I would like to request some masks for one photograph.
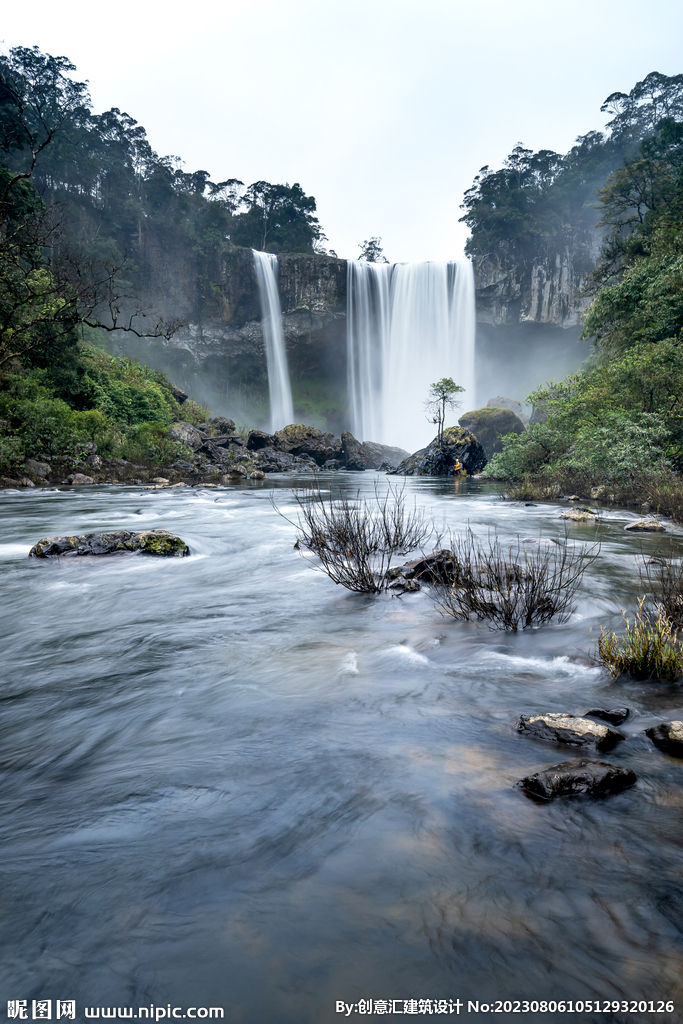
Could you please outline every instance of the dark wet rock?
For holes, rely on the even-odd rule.
[[[191,424],[183,421],[179,421],[171,426],[168,433],[170,439],[184,443],[194,450],[198,450],[202,445],[205,439],[204,434]]]
[[[666,532],[666,528],[656,520],[652,519],[648,520],[643,519],[627,525],[624,529],[628,531],[637,532],[654,532],[659,533]]]
[[[197,472],[197,467],[185,460],[180,459],[172,464],[172,468],[185,475],[195,475]]]
[[[70,485],[77,486],[91,485],[95,483],[95,479],[82,473],[76,472],[78,473],[71,474],[67,479]]]
[[[536,797],[548,800],[560,796],[578,794],[601,796],[618,792],[634,785],[637,780],[636,774],[630,769],[603,762],[584,759],[560,763],[533,775],[523,778],[519,784],[526,792]]]
[[[44,478],[48,477],[50,472],[50,468],[49,464],[35,460],[36,459],[28,458],[24,468],[27,473],[30,473],[37,477]]]
[[[435,438],[427,447],[416,452],[403,461],[394,472],[397,475],[410,476],[414,475],[453,476],[458,470],[457,465],[471,475],[480,471],[485,467],[487,460],[484,450],[476,437],[461,427],[450,427],[445,430],[442,442]]]
[[[683,721],[665,721],[645,730],[646,735],[654,742],[657,747],[674,756],[679,757],[683,757]]]
[[[401,463],[405,459],[409,457],[410,453],[403,449],[398,447],[380,444],[375,442],[363,442],[362,449],[366,462],[366,469],[378,470],[386,472],[393,472]]]
[[[343,459],[342,442],[331,433],[322,431],[317,428],[299,424],[291,424],[273,434],[273,447],[278,451],[300,457],[307,456],[313,459],[318,466],[322,466],[327,461],[334,458]]]
[[[359,441],[348,431],[344,431],[341,436],[342,458],[346,469],[350,471],[363,471],[368,468],[366,456],[363,450],[363,444]]]
[[[265,448],[256,453],[255,461],[260,469],[267,473],[284,473],[301,472],[306,473],[317,472],[319,467],[315,461],[309,456],[303,456],[299,457],[285,452],[278,451],[272,448]]]
[[[226,434],[234,434],[236,429],[235,423],[232,419],[224,417],[215,417],[209,420],[210,426],[217,430],[221,435]]]
[[[509,408],[487,407],[466,413],[458,419],[459,425],[474,434],[484,449],[487,459],[503,450],[503,437],[509,433],[521,434],[525,433],[525,426],[519,416]]]
[[[415,579],[400,576],[390,583],[388,589],[399,595],[408,592],[417,592],[421,590],[420,583]]]
[[[580,746],[591,747],[600,751],[610,750],[618,741],[625,739],[622,733],[609,727],[591,720],[566,713],[547,713],[542,715],[521,716],[518,725],[518,730],[540,739]]]
[[[335,472],[340,470],[342,467],[342,463],[337,459],[329,459],[323,464],[322,469],[326,471],[331,471]]]
[[[625,708],[604,709],[598,708],[589,710],[585,712],[585,716],[595,717],[608,722],[614,725],[620,725],[630,716],[630,709]]]
[[[144,554],[181,557],[189,554],[189,550],[184,541],[165,530],[155,529],[140,532],[124,531],[44,538],[37,542],[29,552],[29,557],[48,558],[62,555],[66,556],[105,555],[121,552],[133,552],[138,551]]]
[[[273,448],[274,436],[259,430],[250,430],[247,439],[246,446],[249,451],[257,451],[266,447]]]
[[[176,386],[171,384],[170,386],[172,394],[179,404],[183,404],[189,397],[187,393],[186,393]]]
[[[246,448],[245,441],[237,435],[222,434],[210,438],[210,443],[218,447],[231,448]]]
[[[420,558],[409,561],[398,570],[405,579],[418,579],[424,582],[449,583],[453,581],[455,574],[455,565],[453,552],[449,549],[440,549]]]

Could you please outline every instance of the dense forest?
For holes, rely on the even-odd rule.
[[[173,455],[165,433],[183,398],[161,374],[107,354],[105,338],[111,331],[126,331],[140,337],[170,337],[179,326],[176,281],[181,273],[191,296],[190,307],[211,308],[222,254],[234,245],[276,252],[322,252],[323,236],[315,214],[316,202],[297,184],[243,183],[235,179],[213,182],[206,171],[185,172],[176,157],[159,157],[149,145],[144,128],[118,109],[94,114],[86,84],[74,80],[75,67],[67,59],[42,53],[38,48],[16,47],[0,58],[0,461],[0,477],[18,473],[27,456],[68,460],[89,444],[112,456],[157,462]],[[186,402],[181,413],[186,420],[206,418],[207,411]]]
[[[502,172],[483,173],[466,199],[468,224],[472,227],[471,252],[498,245],[538,252],[538,246],[554,244],[570,230],[590,231],[590,218],[599,221],[602,237],[599,258],[587,285],[594,298],[584,322],[583,335],[594,342],[593,354],[583,370],[560,382],[550,382],[530,396],[537,418],[525,434],[511,436],[486,470],[489,475],[522,482],[516,493],[553,493],[566,488],[586,495],[593,486],[604,485],[613,493],[654,495],[683,468],[683,78],[651,74],[628,94],[614,94],[605,102],[614,114],[611,136],[594,139],[586,150],[584,140],[564,158],[557,158],[557,170],[545,180],[530,156],[523,157],[528,173],[515,174],[510,160]],[[597,167],[608,166],[610,161],[618,162],[597,191],[599,211],[593,210]],[[683,501],[676,495],[674,512]]]

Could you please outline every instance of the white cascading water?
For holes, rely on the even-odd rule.
[[[258,284],[266,355],[270,405],[270,431],[274,432],[293,422],[294,418],[292,398],[278,289],[278,256],[252,249],[254,266]]]
[[[376,264],[360,261],[348,261],[348,381],[353,433],[358,439],[399,446],[412,452],[426,445],[435,435],[434,425],[428,421],[425,405],[431,383],[448,376],[465,389],[460,407],[445,424],[455,423],[459,414],[474,408],[475,308],[474,274],[470,260],[463,259],[453,262],[432,262],[397,264]]]

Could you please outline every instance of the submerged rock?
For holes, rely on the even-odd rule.
[[[490,406],[466,413],[458,420],[460,426],[473,433],[484,449],[488,459],[503,450],[503,437],[509,433],[523,434],[526,428],[519,416],[509,408],[502,408]]]
[[[643,519],[627,525],[624,529],[628,531],[637,532],[658,532],[656,533],[666,532],[666,528],[660,524],[657,520],[652,519],[648,520]]]
[[[62,555],[67,556],[104,555],[127,551],[159,556],[172,556],[181,557],[189,555],[189,549],[183,540],[163,529],[154,529],[140,532],[124,531],[105,533],[43,538],[32,547],[28,557],[48,558]]]
[[[583,794],[597,796],[618,792],[635,784],[638,776],[630,769],[613,765],[605,762],[583,759],[574,761],[563,762],[521,780],[519,784],[528,794],[548,800],[562,795]]]
[[[657,747],[674,756],[679,757],[683,757],[683,721],[666,721],[658,724],[645,730],[646,735],[654,742]]]
[[[452,476],[462,468],[470,475],[480,472],[487,464],[485,451],[475,436],[459,426],[446,428],[441,442],[437,437],[425,448],[418,451],[408,457],[394,471],[395,475],[411,476],[415,475]]]
[[[527,733],[537,738],[574,745],[590,747],[601,751],[610,749],[620,740],[625,738],[621,732],[588,719],[565,713],[547,713],[540,715],[531,716],[521,715],[518,725],[518,731]]]
[[[618,725],[624,722],[630,716],[630,709],[625,708],[605,709],[592,709],[585,712],[585,716],[596,717],[608,722],[614,725]]]

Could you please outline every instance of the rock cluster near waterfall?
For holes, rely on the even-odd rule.
[[[411,476],[452,476],[463,470],[469,475],[481,472],[487,462],[485,450],[477,438],[462,426],[445,428],[442,438],[436,438],[425,448],[419,450],[402,461],[400,465],[393,471],[396,475]]]
[[[523,434],[526,428],[520,417],[512,409],[501,407],[489,406],[465,413],[458,421],[460,426],[474,434],[484,449],[487,459],[491,459],[493,455],[503,450],[503,439],[505,435],[512,433]]]

